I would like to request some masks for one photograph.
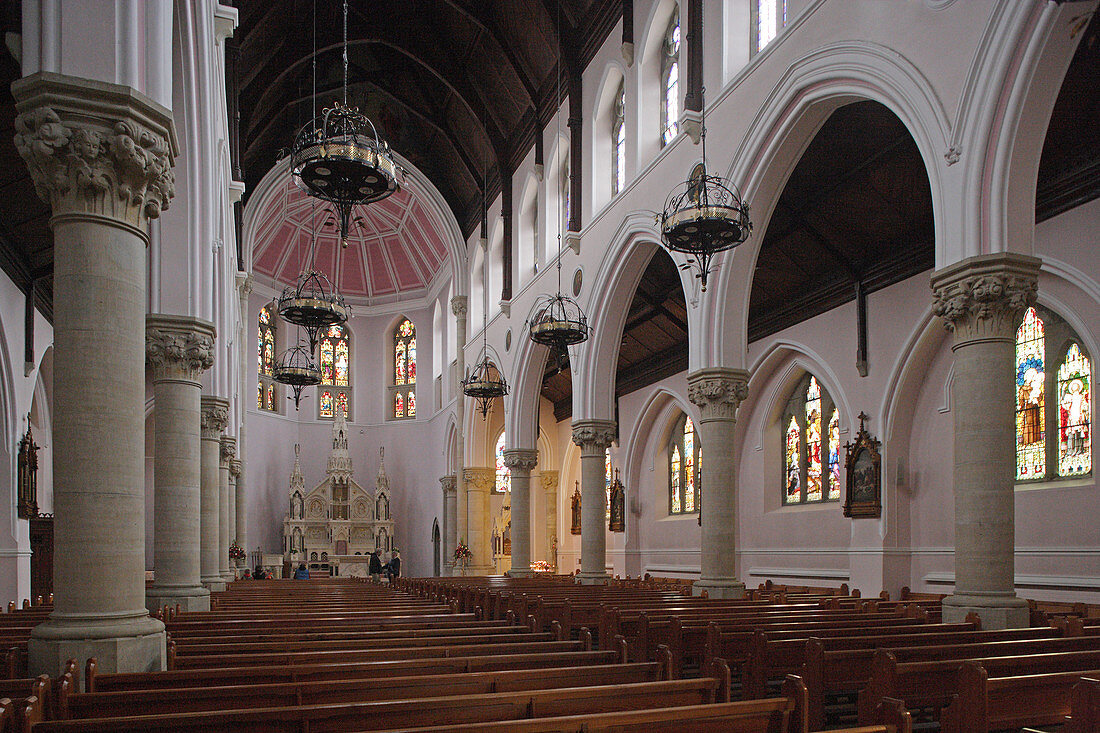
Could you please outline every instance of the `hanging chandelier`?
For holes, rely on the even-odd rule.
[[[670,251],[688,254],[688,261],[684,268],[697,267],[702,292],[706,292],[712,257],[721,252],[731,249],[744,242],[753,230],[748,207],[733,182],[707,173],[706,162],[705,89],[700,88],[700,98],[702,162],[694,168],[688,179],[669,194],[663,210],[657,217],[664,246]]]
[[[347,321],[349,309],[343,298],[336,290],[326,275],[311,268],[299,275],[296,285],[286,287],[278,299],[277,309],[280,316],[288,322],[300,326],[306,330],[310,346],[310,354],[315,349],[321,333],[330,326],[342,324]]]
[[[300,343],[295,346],[284,351],[279,357],[273,371],[273,377],[275,381],[291,387],[294,397],[295,409],[298,410],[303,387],[319,385],[322,380],[320,369],[312,362],[312,348],[307,349],[304,344]]]
[[[587,317],[577,301],[561,292],[562,252],[562,220],[565,214],[560,210],[562,197],[559,197],[558,228],[557,287],[556,294],[540,296],[535,303],[534,312],[528,323],[530,340],[549,347],[558,355],[559,367],[565,362],[568,346],[579,344],[587,340],[589,335],[589,327]],[[558,86],[558,98],[561,99],[561,66],[559,63]],[[560,140],[560,115],[558,115],[557,128]]]
[[[483,348],[481,358],[468,377],[462,381],[463,393],[467,396],[474,398],[483,417],[487,417],[492,401],[496,398],[502,398],[510,392],[506,381],[494,363],[489,359],[487,350]]]
[[[347,103],[348,73],[348,3],[343,3],[344,34],[343,39],[343,102],[338,101],[306,124],[296,135],[291,152],[291,167],[296,183],[309,195],[332,203],[337,211],[342,247],[347,247],[353,207],[384,199],[398,190],[398,168],[387,143],[381,140],[371,120]]]

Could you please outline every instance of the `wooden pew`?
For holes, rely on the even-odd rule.
[[[941,720],[941,733],[988,733],[1001,730],[1016,730],[1024,726],[1044,726],[1062,724],[1069,712],[1073,687],[1079,683],[1082,676],[1093,677],[1100,675],[1100,668],[1081,672],[1040,674],[990,678],[982,663],[972,661],[965,663],[959,671],[957,697],[942,711]]]
[[[713,678],[690,680],[672,680],[619,685],[606,685],[375,702],[315,705],[159,715],[150,715],[43,722],[34,727],[34,733],[69,733],[93,731],[108,733],[147,731],[194,733],[216,730],[239,732],[298,733],[308,729],[309,733],[378,730],[415,726],[470,723],[570,715],[584,715],[612,711],[708,704],[723,701],[720,680]]]
[[[1067,719],[1064,733],[1094,733],[1100,729],[1100,678],[1083,677],[1074,685],[1071,695],[1070,714]]]

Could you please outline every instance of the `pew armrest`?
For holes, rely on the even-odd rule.
[[[808,690],[801,677],[797,675],[787,675],[782,684],[781,691],[782,696],[792,701],[793,705],[788,730],[792,733],[809,733],[808,707],[809,703]]]

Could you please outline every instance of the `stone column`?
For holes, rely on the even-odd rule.
[[[457,546],[456,525],[456,478],[453,474],[439,478],[443,494],[443,529],[442,534],[444,549],[443,562],[441,571],[444,576],[454,575],[454,551]]]
[[[1029,619],[1026,601],[1015,596],[1014,577],[1015,380],[1013,367],[1016,323],[1024,310],[1036,300],[1040,260],[1027,256],[1003,253],[969,258],[934,273],[931,280],[934,297],[933,311],[953,334],[954,374],[952,385],[952,411],[954,418],[955,561],[955,593],[943,601],[944,622],[960,621],[972,610],[980,615],[984,629],[1027,627]]]
[[[234,458],[229,461],[229,470],[228,511],[229,519],[228,523],[229,545],[232,546],[236,541],[236,534],[237,520],[236,513],[238,472],[240,468],[240,461]],[[229,559],[230,573],[235,580],[236,576],[235,569],[236,564],[234,560]]]
[[[539,475],[545,495],[546,513],[546,561],[552,568],[556,568],[557,515],[558,511],[558,471],[542,470]]]
[[[468,570],[469,575],[485,575],[491,573],[493,569],[491,541],[490,508],[490,494],[495,481],[495,470],[491,468],[465,468],[464,473],[464,482],[467,488],[469,518],[467,528],[467,542],[472,555]]]
[[[209,611],[209,591],[201,585],[199,554],[200,522],[199,514],[200,496],[200,419],[201,373],[213,364],[214,324],[191,317],[151,314],[146,317],[146,361],[152,367],[155,407],[154,451],[154,582],[146,594],[146,605],[151,610],[178,605],[184,611]]]
[[[68,658],[76,658],[81,669],[87,657],[96,657],[103,672],[165,669],[164,624],[149,617],[145,604],[144,442],[146,269],[147,223],[161,213],[174,193],[173,159],[178,152],[170,111],[129,87],[40,71],[11,85],[16,102],[15,146],[29,170],[39,196],[50,204],[52,213],[54,285],[54,487],[55,521],[54,568],[55,609],[48,620],[33,630],[28,646],[30,675],[57,675]]]
[[[468,533],[467,525],[468,519],[468,504],[463,466],[465,465],[464,441],[465,411],[465,396],[462,391],[461,380],[465,379],[465,359],[464,350],[466,345],[468,296],[454,296],[451,300],[452,311],[456,318],[456,371],[455,378],[457,382],[453,387],[457,391],[456,408],[456,482],[456,536],[472,548]]]
[[[221,576],[219,563],[220,485],[219,465],[221,452],[220,437],[228,422],[229,401],[222,398],[203,395],[201,399],[201,420],[200,541],[200,574],[203,585],[211,591],[225,591],[225,583]]]
[[[581,552],[581,570],[576,579],[581,584],[605,584],[609,578],[606,569],[606,481],[605,462],[606,451],[615,438],[615,421],[590,419],[572,421],[572,440],[581,450],[581,517],[582,521]]]
[[[532,575],[531,564],[531,498],[530,486],[531,472],[538,464],[538,451],[534,449],[505,449],[503,456],[505,464],[510,469],[510,482],[512,525],[511,538],[512,568],[507,574],[513,577],[523,577]]]
[[[230,494],[233,489],[230,485],[230,463],[236,456],[236,439],[229,436],[223,435],[220,440],[219,485],[219,531],[218,535],[219,543],[218,548],[219,556],[218,560],[220,577],[227,582],[234,579],[234,573],[230,566],[228,552],[234,525],[231,518],[230,507]]]
[[[700,408],[699,428],[704,466],[700,472],[701,490],[700,512],[701,526],[701,577],[694,585],[694,591],[698,596],[704,589],[710,598],[742,598],[746,586],[736,578],[736,467],[734,459],[736,411],[741,402],[747,397],[749,374],[746,370],[718,367],[696,370],[688,376],[688,395],[691,402]]]
[[[233,541],[242,549],[246,548],[245,523],[245,480],[242,461],[238,459],[232,461],[230,465],[231,477],[235,477],[233,509],[233,524],[234,534]]]

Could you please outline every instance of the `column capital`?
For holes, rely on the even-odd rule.
[[[503,458],[505,466],[510,469],[518,469],[525,470],[529,472],[537,466],[539,457],[537,449],[507,449],[503,451]]]
[[[441,489],[445,495],[452,495],[456,493],[457,485],[457,478],[454,474],[440,477]]]
[[[494,484],[496,475],[494,468],[472,467],[468,467],[463,470],[464,481],[468,491],[473,492],[489,492]]]
[[[721,421],[735,421],[738,407],[748,396],[749,371],[725,367],[711,367],[698,370],[688,375],[688,399],[700,408],[700,422]]]
[[[229,414],[229,403],[227,399],[211,396],[201,396],[201,439],[217,440],[228,424]]]
[[[231,461],[236,457],[236,438],[223,434],[220,438],[220,465],[229,469]]]
[[[943,319],[945,328],[954,334],[954,347],[978,341],[1010,341],[1014,339],[1017,321],[1024,310],[1037,301],[1037,279],[1041,262],[1038,258],[1011,253],[1000,253],[971,257],[935,272],[930,279],[933,292],[933,313]]]
[[[159,217],[174,195],[173,162],[179,151],[170,111],[130,87],[48,72],[39,72],[13,82],[12,93],[16,100],[15,146],[30,171],[38,195],[50,204],[53,215],[90,215],[106,217],[144,232],[148,220]]]
[[[582,455],[589,454],[602,453],[614,442],[616,431],[616,423],[610,420],[588,419],[572,421],[572,441],[581,448]]]
[[[450,301],[452,312],[456,317],[462,318],[466,316],[468,309],[468,296],[461,295],[457,295],[452,297]]]
[[[552,492],[557,493],[559,482],[559,473],[555,470],[540,470],[540,480],[543,487],[544,491],[548,493]]]
[[[193,317],[158,314],[147,314],[146,319],[146,362],[152,367],[154,383],[164,381],[187,381],[199,386],[202,372],[210,368],[214,361],[214,342],[216,331],[214,324]]]
[[[229,460],[229,471],[231,480],[239,478],[242,473],[242,462],[238,459],[234,458]]]
[[[237,272],[237,285],[238,291],[241,297],[246,297],[252,292],[254,284],[254,276],[250,271],[249,273]]]

